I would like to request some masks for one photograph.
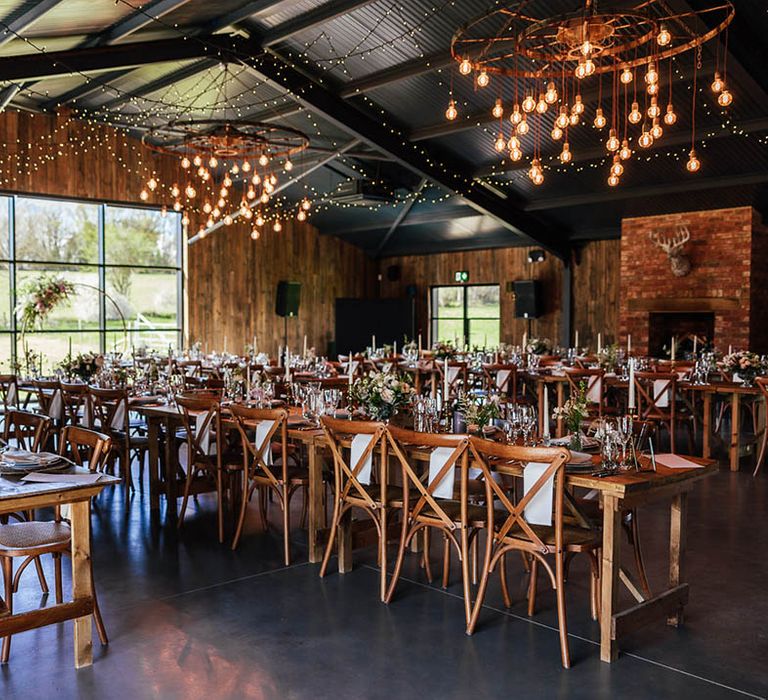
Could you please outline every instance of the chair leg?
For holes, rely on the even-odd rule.
[[[237,547],[243,530],[249,498],[248,470],[247,469],[243,471],[243,479],[240,510],[235,532],[232,543],[231,548],[234,551]]]
[[[300,529],[307,529],[308,509],[308,487],[304,486],[302,489],[302,508],[300,524]]]
[[[423,530],[423,546],[422,559],[425,571],[425,575],[427,579],[427,582],[431,584],[433,580],[430,557],[430,543],[431,539],[430,528],[426,527]]]
[[[560,640],[562,664],[564,668],[570,668],[570,657],[567,630],[566,603],[565,598],[564,567],[563,554],[559,552],[556,556],[556,587],[558,618],[560,636]]]
[[[407,513],[403,512],[403,516],[400,539],[399,543],[394,571],[384,601],[387,605],[391,602],[396,586],[400,576],[408,541],[409,530]]]
[[[538,560],[534,557],[531,564],[531,570],[529,578],[528,599],[528,615],[532,617],[535,613],[535,606],[537,590]]]
[[[489,540],[486,546],[481,578],[469,623],[466,630],[466,635],[472,635],[476,627],[480,612],[482,607],[490,573],[490,568],[493,552],[493,534],[489,533]]]
[[[500,558],[499,564],[500,570],[500,578],[503,600],[505,607],[510,608],[512,604],[508,588],[507,572],[506,567],[506,554]]]
[[[326,572],[329,560],[334,546],[341,515],[341,501],[336,497],[334,497],[334,509],[331,526],[331,529],[319,573],[320,577],[324,577]]]
[[[61,604],[63,601],[62,576],[62,557],[60,552],[53,552],[54,567],[55,587],[55,599],[57,604]]]
[[[757,460],[753,476],[757,476],[765,456],[766,448],[767,443],[768,445],[768,416],[766,416],[766,424],[763,431],[762,443]]]
[[[177,528],[181,528],[183,524],[186,510],[189,499],[191,486],[195,473],[195,468],[194,464],[188,464],[185,482],[184,491],[181,508],[180,508],[178,517]]]
[[[282,484],[282,491],[283,520],[284,542],[284,559],[286,567],[290,565],[290,488],[288,484]],[[382,590],[382,601],[384,594]]]
[[[443,533],[443,565],[442,588],[446,590],[449,586],[451,550],[451,545],[447,534]]]
[[[49,591],[45,575],[42,566],[42,564],[39,557],[35,557],[35,565],[42,593],[47,594],[49,593]]]
[[[470,551],[471,545],[469,541],[469,532],[467,527],[461,527],[461,556],[462,578],[465,613],[465,620],[466,624],[470,623],[472,612],[471,588],[470,577]]]
[[[9,557],[2,557],[0,560],[2,567],[4,583],[4,593],[5,603],[9,613],[12,614],[13,610],[13,559]],[[2,650],[0,654],[0,660],[3,664],[8,662],[10,653],[11,635],[8,635],[3,638],[2,646]]]
[[[387,590],[387,542],[388,510],[386,507],[381,509],[379,522],[381,528],[379,541],[380,587],[380,598],[381,602],[386,602]]]
[[[222,470],[217,468],[216,473],[217,508],[217,515],[218,537],[220,544],[224,542],[224,504],[223,500],[224,496],[223,491],[224,491]]]

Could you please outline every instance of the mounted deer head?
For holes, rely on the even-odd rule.
[[[669,259],[672,273],[677,277],[682,277],[688,274],[691,269],[691,264],[689,259],[683,252],[683,248],[690,238],[690,234],[687,226],[678,226],[676,234],[673,236],[662,235],[656,232],[650,232],[649,237],[652,242],[666,253]]]

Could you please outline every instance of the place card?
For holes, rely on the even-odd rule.
[[[669,453],[655,454],[655,460],[657,465],[661,465],[673,469],[681,469],[702,468],[704,466],[675,454]]]
[[[25,482],[46,483],[92,484],[99,481],[102,475],[98,473],[43,473],[37,472],[28,474],[21,479]]]

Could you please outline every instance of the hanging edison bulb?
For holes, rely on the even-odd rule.
[[[585,39],[580,48],[582,55],[586,57],[589,56],[593,49],[591,42],[587,39]]]
[[[282,229],[282,225],[279,219],[276,219],[272,229],[276,232],[280,232]]]
[[[539,95],[539,100],[536,105],[536,112],[539,114],[543,114],[547,112],[549,105],[546,100],[543,93]]]
[[[287,172],[291,172],[293,169],[293,162],[288,159],[287,158],[284,164],[284,170]]]
[[[568,141],[565,141],[561,152],[559,156],[560,161],[565,164],[571,162],[572,158],[572,153],[571,153]]]
[[[642,115],[639,109],[638,102],[634,101],[632,104],[630,114],[629,112],[628,118],[629,122],[633,124],[638,124],[642,119]]]
[[[697,156],[695,149],[691,149],[689,153],[689,159],[686,164],[686,168],[688,171],[693,173],[699,171],[701,164]]]
[[[230,214],[226,214],[223,220],[224,224],[228,226],[232,224],[233,222],[233,218]]]
[[[579,124],[580,120],[580,115],[577,113],[572,113],[569,117],[569,123],[571,126],[575,126]]]
[[[207,200],[203,205],[202,209],[204,213],[209,214],[210,214],[212,210],[212,206]]]
[[[206,226],[209,228],[213,226],[215,222],[213,218],[209,217],[206,222]],[[204,229],[200,232],[203,237],[205,235],[205,231]]]
[[[517,133],[522,136],[526,135],[529,131],[529,125],[527,119],[524,119],[517,125],[516,129]]]
[[[226,199],[228,197],[229,191],[226,187],[221,187],[220,191],[219,192],[220,196],[222,199]]]
[[[207,169],[202,173],[201,178],[204,182],[207,182],[210,178],[211,177],[210,173]]]
[[[659,118],[661,111],[656,97],[652,97],[650,104],[647,110],[647,114],[649,118],[654,119]]]
[[[463,75],[469,75],[472,70],[472,63],[465,57],[459,64],[459,72]]]
[[[532,95],[526,95],[522,103],[522,108],[525,113],[532,113],[536,106],[536,102]]]
[[[181,222],[184,227],[188,227],[188,226],[190,222],[189,216],[187,216],[186,211],[182,217]]]
[[[593,123],[596,128],[601,129],[605,127],[607,123],[607,120],[603,113],[603,109],[599,106],[596,110],[595,118]]]
[[[577,79],[581,80],[586,77],[586,72],[585,63],[580,61],[574,70],[574,74]]]
[[[200,167],[203,163],[202,157],[199,155],[195,155],[193,158],[193,163],[195,167]]]
[[[250,208],[246,208],[243,213],[244,218],[248,220],[250,220],[253,216],[252,210]]]
[[[621,83],[626,85],[630,84],[633,80],[633,74],[629,67],[625,67],[622,71],[620,75],[620,79]]]
[[[620,142],[617,136],[615,128],[611,128],[609,132],[609,137],[606,142],[606,148],[611,152],[617,151],[620,147]]]
[[[147,182],[147,187],[150,191],[154,192],[157,188],[158,184],[157,180],[153,177],[151,177]]]
[[[259,230],[255,228],[251,230],[250,234],[250,238],[253,240],[258,240],[260,234]]]
[[[240,166],[236,163],[234,163],[231,168],[231,172],[233,175],[237,175],[240,171]]]
[[[184,156],[181,160],[181,167],[184,169],[189,169],[191,165],[191,162],[188,157]]]
[[[483,88],[487,87],[490,82],[490,78],[488,74],[484,69],[477,75],[477,83],[478,87]]]
[[[504,151],[506,147],[506,141],[502,133],[499,132],[494,144],[495,150],[500,153]]]
[[[265,222],[261,213],[259,212],[256,217],[255,222],[256,226],[260,227],[264,225]]]
[[[258,186],[261,182],[261,178],[258,173],[255,173],[251,180],[254,185]]]
[[[222,208],[226,206],[226,200],[222,198],[219,198],[217,202],[217,206],[218,208]]]
[[[203,166],[201,165],[198,169],[197,171],[197,175],[202,178],[207,171],[207,169]]]
[[[649,132],[644,129],[638,139],[638,145],[643,148],[649,148],[653,143],[653,137],[650,132]]]
[[[619,157],[623,160],[628,160],[632,155],[632,151],[630,147],[629,148],[629,143],[627,139],[623,139],[621,148],[619,151]]]
[[[658,119],[654,119],[650,132],[655,141],[659,139],[663,136],[663,127],[659,124]]]
[[[716,71],[714,75],[714,79],[711,85],[711,89],[714,93],[718,94],[723,90],[725,86],[725,82],[723,81],[720,73]]]
[[[302,199],[301,204],[301,208],[305,211],[309,211],[311,207],[311,202],[306,197]]]
[[[510,122],[515,126],[519,124],[523,119],[523,115],[520,110],[520,106],[517,104],[515,104],[512,111],[510,115]]]
[[[551,105],[557,102],[558,97],[558,93],[554,82],[550,81],[547,86],[547,89],[544,97],[546,102]]]
[[[618,177],[622,175],[624,171],[624,167],[621,162],[620,155],[614,155],[613,160],[610,172]]]
[[[563,131],[559,126],[555,125],[551,131],[551,135],[552,139],[556,141],[561,139],[563,135]]]
[[[580,115],[583,113],[585,108],[580,94],[576,94],[574,103],[572,107],[572,113]]]
[[[727,107],[732,103],[733,99],[732,93],[725,87],[718,96],[718,104],[723,107]]]
[[[644,77],[645,82],[648,84],[653,84],[658,82],[658,73],[655,64],[652,62],[650,62]]]
[[[611,173],[608,178],[607,181],[609,185],[609,186],[614,187],[620,184],[620,180],[619,176],[618,176],[613,173]]]
[[[260,199],[261,203],[265,204],[269,202],[269,194],[265,191],[261,193]]]
[[[660,30],[657,36],[657,42],[659,46],[666,46],[670,44],[671,40],[671,34],[665,25],[661,25]]]
[[[146,189],[142,189],[139,196],[142,201],[147,201],[149,197],[149,193]]]
[[[587,59],[584,64],[585,71],[587,78],[595,74],[596,68],[595,63],[591,59]]]
[[[667,106],[665,115],[664,116],[664,121],[669,127],[675,124],[677,120],[677,116],[674,110],[672,103],[669,103]]]
[[[177,184],[178,183],[174,183],[171,188],[170,191],[172,197],[177,198],[178,198],[180,194],[180,190]]]
[[[521,160],[523,155],[522,149],[515,148],[510,150],[509,156],[512,161],[517,162]]]
[[[508,141],[507,146],[509,150],[520,149],[520,142],[516,135],[513,134]]]
[[[191,199],[195,198],[196,194],[196,191],[194,187],[193,187],[190,182],[185,189],[185,194],[187,198]]]
[[[568,126],[569,123],[568,110],[567,106],[561,106],[559,115],[556,120],[556,124],[559,128],[564,129]]]
[[[173,203],[173,207],[174,211],[178,212],[182,210],[182,205],[181,201],[177,200]]]
[[[275,174],[273,173],[272,172],[269,176],[269,181],[272,185],[276,185],[277,183],[277,178]]]
[[[259,157],[258,162],[260,166],[264,167],[269,164],[270,158],[269,160],[269,156],[265,153],[262,153]]]
[[[265,181],[263,186],[265,191],[270,194],[272,194],[274,190],[274,186],[272,185],[271,181],[267,180],[268,181]]]
[[[659,90],[660,88],[658,83],[652,83],[647,85],[646,92],[647,90],[648,95],[653,96],[657,95],[659,94]]]
[[[500,98],[497,98],[495,102],[494,106],[492,110],[492,115],[495,119],[499,119],[503,117],[503,111],[504,113],[502,101]]]
[[[225,177],[223,181],[223,185],[228,188],[232,186],[233,182],[229,176],[228,173]]]
[[[458,114],[454,100],[450,99],[448,107],[445,112],[445,116],[447,120],[452,121],[457,118]]]
[[[256,198],[256,192],[252,186],[249,186],[248,191],[247,189],[246,195],[247,199],[252,200]]]
[[[211,156],[208,162],[208,166],[211,168],[216,168],[218,165],[218,161],[216,157],[215,156]]]
[[[543,173],[540,162],[538,158],[534,158],[531,163],[531,167],[528,173],[530,178],[535,185],[541,185],[544,180]]]
[[[248,172],[250,171],[252,166],[251,165],[249,161],[245,160],[242,164],[242,171],[244,172]]]
[[[245,216],[247,211],[249,211],[249,209],[248,204],[245,198],[242,198],[239,207],[239,211],[241,216]]]
[[[297,220],[301,222],[305,221],[307,217],[307,216],[305,211],[301,209],[297,212]]]

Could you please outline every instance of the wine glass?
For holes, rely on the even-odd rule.
[[[621,468],[626,469],[630,467],[628,460],[628,448],[633,436],[633,420],[631,415],[624,415],[617,418],[616,432],[622,448]]]

